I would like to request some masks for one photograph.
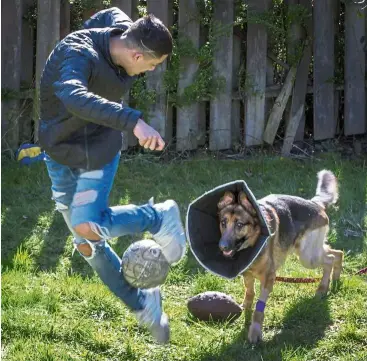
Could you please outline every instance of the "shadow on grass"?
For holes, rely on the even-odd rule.
[[[1,233],[1,237],[2,245],[1,249],[2,265],[6,267],[12,267],[14,257],[18,250],[37,232],[42,231],[38,228],[39,222],[39,218],[52,213],[55,204],[50,200],[51,194],[50,185],[47,181],[46,174],[43,163],[35,164],[31,167],[21,167],[16,163],[7,159],[2,159],[2,165],[3,167],[1,183],[1,204],[2,208]],[[32,251],[24,247],[28,251]]]
[[[286,353],[288,359],[292,359],[292,354],[306,352],[315,347],[319,340],[323,338],[326,330],[332,322],[330,315],[329,304],[327,299],[318,299],[314,297],[310,298],[302,298],[292,304],[290,308],[286,311],[282,324],[281,330],[266,328],[266,313],[265,316],[265,340],[256,345],[251,345],[247,340],[248,330],[250,319],[250,314],[246,315],[244,327],[237,337],[231,344],[223,346],[220,350],[216,350],[212,353],[203,355],[201,361],[227,360],[230,361],[242,360],[255,361],[270,360],[275,361],[284,359]],[[267,334],[274,333],[275,335],[269,339]],[[236,322],[244,322],[244,317]]]

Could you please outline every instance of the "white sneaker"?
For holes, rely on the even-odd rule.
[[[181,220],[179,208],[175,201],[171,200],[168,200],[163,203],[159,203],[153,206],[153,208],[162,214],[162,223],[159,231],[153,235],[154,240],[162,247],[164,256],[170,264],[176,263],[182,259],[185,254],[186,248],[186,239],[184,229]]]
[[[143,310],[134,312],[138,320],[141,325],[145,325],[150,331],[152,335],[158,343],[164,344],[169,342],[170,336],[169,320],[166,314],[162,312],[161,297],[160,291],[158,287],[152,288],[145,291],[145,305]]]

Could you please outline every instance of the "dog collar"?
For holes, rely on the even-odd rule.
[[[271,234],[270,228],[266,221],[265,216],[254,196],[243,179],[221,185],[205,193],[190,203],[186,217],[186,233],[190,249],[196,259],[200,265],[213,274],[229,279],[233,279],[247,270],[255,260],[266,244]],[[246,194],[248,198],[255,210],[261,226],[261,234],[255,245],[241,250],[235,259],[229,259],[223,256],[222,252],[218,252],[218,245],[221,236],[219,226],[219,222],[217,214],[217,204],[226,191],[232,192],[237,194],[242,191]]]

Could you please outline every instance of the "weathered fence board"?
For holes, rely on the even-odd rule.
[[[163,76],[167,66],[167,59],[160,66],[156,67],[155,72],[147,72],[147,90],[155,90],[157,96],[154,104],[151,105],[148,116],[149,123],[157,130],[166,141],[170,140],[173,135],[168,133],[168,131],[171,127],[168,123],[172,120],[168,118],[168,109],[167,98],[163,83]],[[168,27],[170,14],[169,13],[169,4],[168,0],[147,0],[147,8],[149,13],[153,13],[158,18]]]
[[[198,128],[198,146],[202,146],[205,145],[207,132],[206,126],[207,112],[207,108],[209,105],[207,101],[200,101],[199,104]],[[200,29],[200,44],[199,42],[200,49],[207,42],[208,38],[209,31],[208,27],[201,24]]]
[[[29,18],[29,12],[34,2],[33,0],[23,0],[23,18],[22,29],[21,52],[21,63],[20,78],[21,88],[25,88],[30,89],[34,87],[34,46],[35,30]],[[21,99],[20,106],[19,131],[19,143],[32,141],[33,136],[32,117],[32,101],[28,99]]]
[[[308,72],[311,59],[311,46],[309,43],[305,48],[302,58],[297,70],[295,82],[293,92],[292,100],[290,112],[290,118],[287,125],[282,152],[283,155],[289,155],[292,147],[292,144],[295,138],[297,131],[301,127],[303,135],[304,129],[304,106],[306,98],[307,88]],[[297,124],[292,124],[292,122],[297,122]],[[302,107],[302,112],[299,111]],[[297,113],[300,116],[296,116]]]
[[[299,112],[301,108],[304,110],[304,106],[306,98],[309,69],[312,55],[312,45],[310,36],[304,46],[303,54],[297,69],[296,77],[292,95],[292,98],[288,121],[282,149],[282,153],[285,157],[290,153],[294,139],[297,139],[297,134],[299,135],[298,140],[303,139],[305,120],[305,115],[303,110],[300,114]],[[312,34],[312,17],[306,21],[306,34],[299,29],[298,28],[299,33],[298,40],[305,40],[307,35]],[[307,0],[298,0],[299,4],[304,6],[310,13],[312,10],[311,3]],[[291,123],[296,121],[296,124]],[[296,116],[297,113],[300,116]]]
[[[365,85],[365,54],[363,50],[363,45],[360,40],[365,36],[365,19],[366,13],[361,11],[360,5],[355,4],[351,1],[345,1],[345,63],[344,74],[345,78],[344,107],[344,135],[360,134],[366,132],[366,108]]]
[[[276,99],[270,114],[263,136],[263,139],[266,143],[273,144],[279,125],[283,115],[283,113],[289,98],[293,87],[296,72],[297,68],[294,66],[292,66],[287,75],[286,79],[284,83],[281,91]]]
[[[111,4],[113,6],[115,6],[122,10],[126,15],[130,17],[133,21],[137,19],[138,15],[137,2],[136,0],[113,0]],[[123,142],[122,150],[127,150],[129,146],[133,146],[137,145],[137,139],[134,135],[132,130],[130,131],[123,131],[123,137],[124,141]],[[129,93],[124,96],[123,102],[127,105],[129,105],[130,99]]]
[[[36,67],[36,81],[35,88],[36,94],[34,100],[33,113],[33,117],[35,125],[35,133],[34,135],[35,141],[38,141],[39,113],[39,93],[40,81],[44,66],[48,57],[59,40],[60,38],[60,0],[46,1],[48,0],[38,0],[37,33]]]
[[[1,9],[2,13],[1,35],[2,51],[2,97],[7,99],[6,101],[2,100],[2,128],[2,149],[16,150],[19,140],[19,100],[13,98],[11,93],[18,93],[20,89],[21,67],[22,60],[21,55],[22,25],[22,0],[14,0],[12,1],[2,1]],[[5,91],[8,95],[4,95]]]
[[[246,71],[247,84],[250,88],[250,92],[246,98],[245,115],[245,133],[244,137],[246,146],[258,145],[263,143],[263,133],[266,121],[265,116],[265,99],[266,79],[267,57],[267,32],[264,24],[248,23],[247,28],[247,48]],[[267,10],[271,2],[270,0],[247,0],[249,15],[253,12],[263,12]]]
[[[71,18],[70,9],[70,1],[68,0],[61,0],[60,9],[60,39],[62,39],[70,33]]]
[[[138,17],[137,0],[112,0],[111,5],[117,7],[127,14],[134,22]]]
[[[213,3],[214,8],[214,12],[213,16],[216,23],[216,31],[221,32],[221,36],[217,38],[217,45],[214,51],[214,61],[213,61],[217,76],[223,77],[225,81],[224,89],[210,102],[210,116],[209,149],[214,150],[227,149],[231,147],[232,142],[231,121],[232,87],[233,32],[233,0],[219,0]]]
[[[198,131],[199,103],[194,103],[189,105],[177,107],[177,127],[176,136],[177,140],[176,145],[176,149],[180,151],[185,150],[197,149]],[[199,48],[200,35],[199,12],[196,0],[188,0],[179,2],[179,36],[189,40],[195,49]],[[182,69],[178,84],[178,93],[180,97],[184,92],[185,88],[192,84],[196,73],[198,69],[198,63],[196,59],[191,57],[181,57],[180,62],[180,66]]]
[[[313,108],[314,140],[320,140],[334,137],[336,128],[336,121],[334,117],[334,81],[333,83],[335,65],[334,52],[334,8],[335,4],[334,0],[319,0],[314,2],[314,11],[313,15],[315,20],[313,25],[314,43],[314,101]]]
[[[234,99],[232,102],[232,114],[231,112],[232,120],[232,144],[238,144],[242,143],[241,126],[241,101]],[[233,91],[238,90],[239,76],[239,72],[241,64],[241,50],[242,40],[240,36],[233,35],[233,73],[232,78],[233,88],[232,86]]]
[[[272,60],[268,57],[267,60],[267,64],[266,81],[266,85],[267,87],[275,85],[274,84],[274,68]],[[266,98],[265,103],[265,118],[268,119],[270,115],[272,107],[273,107],[275,98],[270,97],[266,97],[266,94],[265,96]]]
[[[22,13],[23,20],[22,23],[22,30],[21,49],[20,48],[21,55],[21,64],[20,79],[22,86],[30,88],[33,86],[34,80],[33,70],[34,64],[34,43],[35,31],[29,18],[29,14],[30,8],[34,2],[33,0],[23,0]]]

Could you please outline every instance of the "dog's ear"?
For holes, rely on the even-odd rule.
[[[238,201],[252,216],[256,216],[256,211],[251,203],[248,199],[248,198],[244,191],[240,192],[238,198],[239,198]]]
[[[221,198],[217,206],[218,206],[219,211],[220,210],[229,205],[234,203],[235,199],[235,197],[233,193],[231,192],[225,192],[224,196]]]

